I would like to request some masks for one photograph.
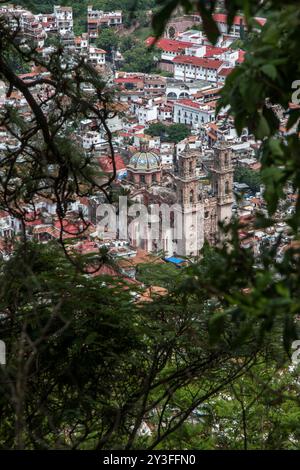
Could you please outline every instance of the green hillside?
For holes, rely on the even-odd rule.
[[[85,31],[86,23],[87,6],[92,4],[95,9],[101,9],[105,11],[116,10],[122,10],[124,13],[124,25],[129,27],[133,19],[145,18],[145,11],[153,8],[155,4],[155,0],[77,0],[18,0],[17,3],[25,7],[34,13],[41,13],[52,12],[53,8],[53,5],[69,6],[73,6],[75,33],[77,34]]]

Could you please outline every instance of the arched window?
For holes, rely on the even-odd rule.
[[[170,39],[174,39],[176,34],[176,31],[174,27],[172,26],[171,25],[168,31],[168,35]]]
[[[229,183],[230,182],[226,181],[225,186],[225,194],[228,195],[229,193]]]
[[[190,203],[193,203],[194,199],[194,191],[192,188],[190,191],[190,195],[189,200],[190,198]]]
[[[189,172],[191,176],[193,172],[193,163],[191,160],[189,163]]]

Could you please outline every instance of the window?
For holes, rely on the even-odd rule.
[[[204,214],[205,219],[209,218],[209,211],[205,211],[205,216]]]
[[[145,176],[144,175],[140,175],[140,181],[141,183],[145,183]]]
[[[229,183],[230,182],[226,181],[225,186],[225,194],[228,195],[229,193]]]
[[[190,203],[193,203],[194,199],[194,191],[193,188],[190,192],[190,197],[189,200],[190,198]]]

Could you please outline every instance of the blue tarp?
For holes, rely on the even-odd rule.
[[[164,261],[170,262],[176,264],[180,264],[184,262],[185,262],[185,260],[181,258],[173,257],[169,257],[164,259],[166,260]]]

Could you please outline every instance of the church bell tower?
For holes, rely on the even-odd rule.
[[[204,208],[202,200],[202,196],[199,185],[199,178],[196,173],[198,154],[197,150],[191,150],[187,144],[184,151],[179,154],[178,159],[178,172],[175,178],[177,197],[177,202],[180,208],[180,214],[182,218],[182,236],[177,241],[177,254],[184,256],[195,256],[199,254],[199,250],[203,247],[204,239],[203,223],[204,217]]]
[[[231,151],[228,147],[228,145],[225,140],[220,140],[215,145],[213,149],[214,151],[214,158],[213,167],[211,171],[212,175],[212,183],[213,193],[217,200],[217,206],[218,220],[221,222],[230,221],[232,214],[232,205],[234,201],[233,194],[233,177],[232,156]]]

